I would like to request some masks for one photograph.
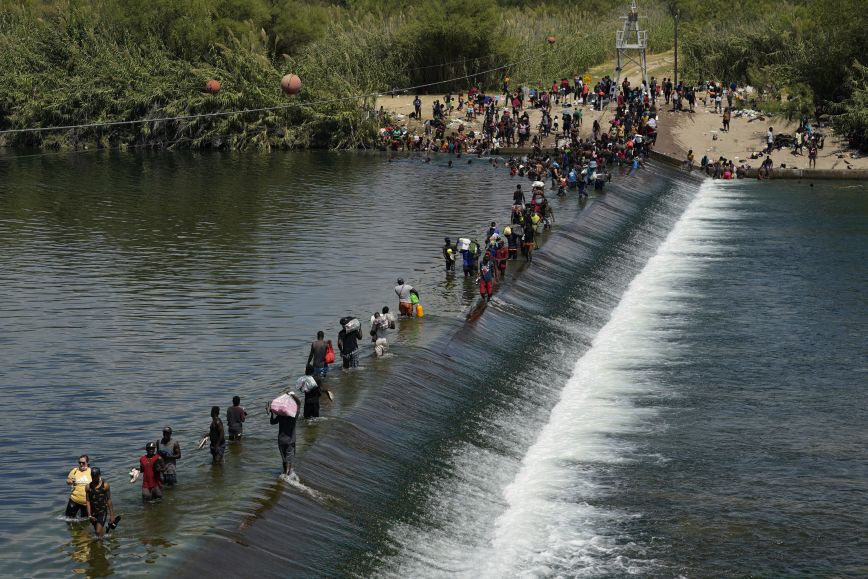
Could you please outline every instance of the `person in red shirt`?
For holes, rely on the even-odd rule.
[[[500,281],[504,281],[507,265],[507,261],[509,257],[509,250],[506,244],[500,238],[495,254],[495,259]]]
[[[162,499],[162,487],[161,476],[164,466],[163,460],[160,456],[156,454],[156,443],[150,442],[145,446],[146,454],[140,457],[139,462],[139,470],[142,477],[142,500],[148,502],[154,502]]]

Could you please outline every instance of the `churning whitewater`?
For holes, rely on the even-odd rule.
[[[504,449],[537,437],[523,457],[467,444],[455,449],[443,480],[433,483],[426,511],[429,526],[397,525],[390,536],[400,550],[379,569],[382,576],[478,576],[495,578],[513,576],[590,576],[647,572],[655,567],[654,548],[622,532],[624,523],[643,513],[607,505],[605,498],[620,481],[606,479],[607,468],[640,460],[666,461],[668,457],[640,455],[630,439],[662,428],[658,405],[637,406],[636,397],[677,397],[658,381],[654,369],[674,357],[680,316],[691,296],[682,289],[714,255],[718,246],[707,225],[710,218],[721,219],[727,202],[716,199],[720,185],[704,184],[661,244],[630,284],[585,353],[579,357],[549,417],[535,417],[533,409],[513,409],[491,419],[489,435],[501,437]],[[552,341],[568,344],[588,340],[587,329],[553,321],[559,332],[567,331],[571,336]],[[545,389],[530,375],[521,377],[525,387]],[[569,350],[553,344],[553,358],[570,355]],[[573,299],[569,308],[588,307],[582,300]]]

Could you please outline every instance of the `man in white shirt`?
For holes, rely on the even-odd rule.
[[[382,312],[375,312],[371,319],[371,330],[372,340],[375,344],[375,356],[381,357],[388,351],[387,330],[396,328],[396,321],[394,315],[390,313],[388,307],[383,307]]]

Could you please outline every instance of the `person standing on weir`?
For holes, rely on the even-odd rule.
[[[398,278],[394,290],[399,299],[399,315],[403,316],[412,317],[413,315],[413,308],[410,295],[414,288],[410,284],[405,284],[403,278]]]

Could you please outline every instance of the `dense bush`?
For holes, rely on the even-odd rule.
[[[550,85],[553,80],[580,73],[612,56],[614,34],[629,3],[599,0],[423,0],[0,0],[0,129],[177,116],[288,105],[275,111],[202,117],[155,123],[110,126],[63,133],[20,133],[6,139],[17,144],[74,144],[83,140],[111,144],[156,144],[181,147],[359,146],[370,142],[375,126],[368,113],[374,106],[371,98],[346,98],[424,84],[423,93],[462,91],[472,84],[495,89],[506,75],[516,84]],[[652,51],[666,50],[672,44],[674,12],[680,13],[682,78],[750,82],[774,98],[785,95],[783,108],[791,115],[831,113],[837,115],[839,126],[863,143],[864,71],[856,62],[868,52],[868,17],[861,0],[827,3],[805,0],[642,0],[640,9],[647,19]],[[288,98],[279,91],[278,79],[289,70],[301,75],[306,86],[299,96]],[[224,88],[215,96],[201,91],[207,78],[219,78]],[[544,42],[549,34],[558,37],[555,45]]]
[[[0,0],[0,109],[0,129],[189,117],[175,120],[83,128],[67,132],[17,133],[6,139],[15,144],[64,146],[92,142],[104,145],[154,145],[178,147],[357,147],[375,140],[374,98],[351,97],[386,92],[393,87],[424,86],[420,92],[437,93],[466,90],[472,83],[485,88],[499,87],[504,76],[512,76],[515,86],[522,83],[549,85],[552,80],[582,72],[610,56],[618,20],[605,0],[588,0],[579,12],[573,3],[559,0],[520,2],[505,0],[319,0]],[[296,97],[285,97],[278,88],[279,77],[291,70],[304,79],[304,90]],[[202,91],[208,78],[220,79],[223,88],[216,96]],[[264,112],[194,116],[226,111],[286,107]],[[670,42],[671,29],[655,36],[660,46]],[[550,46],[544,38],[556,34],[558,42]]]
[[[858,124],[860,106],[858,88],[861,77],[857,60],[868,54],[868,14],[863,0],[841,0],[834,2],[791,0],[753,0],[749,2],[711,2],[699,0],[676,0],[671,3],[671,10],[680,10],[683,24],[681,42],[685,76],[693,80],[712,79],[752,84],[776,101],[783,97],[783,109],[792,116],[804,115],[815,116],[849,110],[848,123],[838,125],[862,147],[868,146],[863,136],[868,126]]]

